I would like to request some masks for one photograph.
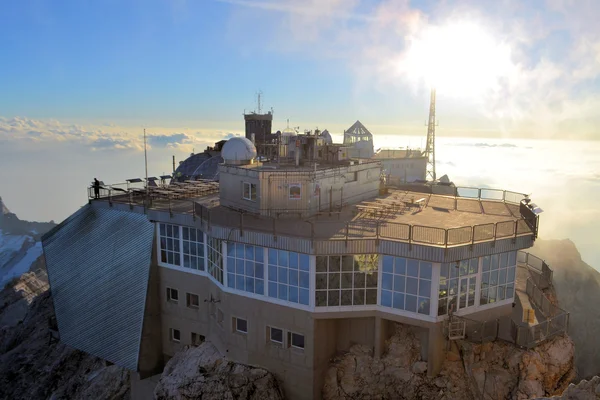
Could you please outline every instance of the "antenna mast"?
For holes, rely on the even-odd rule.
[[[148,185],[148,179],[147,160],[147,155],[146,136],[146,130],[144,127],[144,146],[145,164],[145,168],[146,188],[146,200],[148,197],[149,188]]]
[[[257,94],[257,103],[258,107],[257,114],[261,114],[262,108],[261,100],[262,92],[263,91],[259,91]]]
[[[431,92],[430,105],[428,127],[425,153],[428,159],[427,164],[426,178],[430,178],[432,181],[436,181],[435,160],[435,128],[436,124],[435,117],[435,112],[436,90],[432,88]]]

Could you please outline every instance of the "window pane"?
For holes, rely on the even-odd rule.
[[[448,263],[444,263],[442,264],[441,265],[440,272],[440,276],[443,277],[448,278]]]
[[[392,307],[392,292],[387,290],[382,290],[381,293],[381,305],[384,306],[388,307]]]
[[[280,266],[282,266],[287,267],[288,265],[289,258],[288,257],[288,252],[283,250],[279,250],[278,253],[278,262]]]
[[[447,298],[442,298],[444,299],[440,299],[438,303],[438,316],[445,315],[446,315],[447,311]]]
[[[365,278],[365,274],[361,272],[355,272],[354,275],[354,287],[359,288],[364,288],[366,285]]]
[[[300,287],[308,289],[309,287],[309,272],[300,271],[299,276],[299,285]]]
[[[240,275],[236,275],[236,289],[241,290],[245,290],[245,281],[244,276]]]
[[[365,302],[365,289],[354,289],[353,292],[353,304],[364,304]]]
[[[483,305],[488,303],[488,289],[482,289],[481,291],[480,300],[480,304]]]
[[[418,290],[418,280],[415,278],[406,278],[406,293],[416,295]]]
[[[506,283],[507,270],[506,269],[502,269],[500,270],[499,271],[499,284],[502,285]]]
[[[497,254],[495,254],[491,256],[491,270],[494,270],[498,269],[499,261],[498,257],[499,258]]]
[[[271,340],[277,342],[282,343],[283,341],[283,331],[280,329],[275,328],[271,328],[270,331],[270,336]]]
[[[485,256],[483,257],[483,261],[482,270],[485,271],[489,271],[490,267],[490,256]]]
[[[254,260],[254,246],[249,245],[245,245],[245,258],[248,260]]]
[[[264,293],[264,281],[261,279],[255,279],[255,293],[263,295]]]
[[[301,289],[303,288],[299,289],[299,301],[300,303],[305,305],[309,305],[309,290],[307,289]]]
[[[393,290],[396,292],[400,292],[405,293],[406,279],[404,276],[396,275],[394,277],[394,283]]]
[[[430,298],[431,285],[431,281],[420,279],[419,282],[419,296],[426,297]]]
[[[255,247],[255,261],[260,262],[264,262],[264,248],[260,247]]]
[[[377,288],[377,279],[378,277],[377,272],[373,272],[371,273],[367,273],[366,276],[366,287],[369,288]]]
[[[510,266],[515,266],[517,261],[517,252],[515,251],[513,251],[509,253],[509,257],[508,264]]]
[[[315,298],[315,302],[316,306],[326,306],[327,302],[327,292],[325,291],[316,291]]]
[[[309,271],[309,261],[310,259],[308,255],[304,254],[300,254],[299,257],[299,265],[301,270],[304,271]]]
[[[330,256],[329,259],[329,272],[339,272],[340,270],[341,257],[339,256]]]
[[[272,265],[269,265],[268,270],[268,277],[269,281],[277,281],[277,267]]]
[[[253,277],[254,275],[254,262],[249,261],[245,261],[245,275],[248,276]]]
[[[289,255],[289,267],[293,269],[298,269],[298,254],[293,252],[290,252]]]
[[[508,268],[507,277],[507,283],[512,283],[515,281],[515,277],[516,267],[514,266],[512,266]]]
[[[329,290],[328,293],[328,301],[327,305],[330,306],[338,306],[339,304],[340,291],[338,290]]]
[[[244,263],[243,259],[236,259],[236,274],[244,275]]]
[[[291,302],[298,303],[298,288],[296,287],[290,286],[288,287],[289,301]]]
[[[331,273],[329,274],[328,275],[328,289],[339,289],[340,287],[340,274],[335,273]]]
[[[410,295],[406,295],[405,302],[405,310],[413,312],[417,312],[417,297],[415,296]]]
[[[289,270],[289,284],[294,286],[298,286],[298,270],[290,269]]]
[[[396,257],[395,259],[394,272],[395,274],[399,274],[406,275],[407,271],[406,267],[407,263],[407,259],[401,258]],[[414,261],[416,260],[412,260],[410,261]]]
[[[321,274],[316,274],[316,289],[319,290],[323,289],[327,289],[327,274],[323,273],[319,273]]]
[[[493,286],[497,285],[498,283],[498,272],[497,270],[493,270],[490,274],[490,285]]]
[[[292,336],[292,346],[293,346],[304,349],[304,337],[305,336],[293,333],[292,332],[291,338]]]
[[[383,273],[382,278],[382,289],[385,290],[392,290],[393,280],[393,275],[391,274]]]
[[[353,273],[342,273],[341,276],[341,288],[344,289],[351,289],[353,286]]]
[[[262,263],[256,262],[255,265],[255,276],[262,279],[263,277],[264,279],[264,267]]]
[[[254,278],[248,277],[246,277],[245,280],[245,290],[251,293],[254,293]]]
[[[462,260],[460,261],[459,272],[459,276],[464,276],[468,274],[469,263],[468,260]]]
[[[506,253],[501,253],[500,256],[500,260],[499,267],[502,268],[506,268],[508,263],[508,254]]]
[[[432,273],[432,264],[428,262],[421,262],[420,265],[420,277],[423,279],[431,279]]]
[[[352,304],[353,299],[352,290],[342,290],[341,293],[341,305],[344,306],[351,306]]]
[[[404,309],[404,294],[400,293],[393,293],[393,308],[400,309]]]
[[[241,332],[246,333],[247,333],[247,321],[242,319],[236,319],[236,329]]]
[[[326,256],[317,256],[316,259],[316,272],[327,272],[327,265],[328,257]]]
[[[277,250],[271,249],[269,249],[268,254],[268,260],[270,265],[277,265],[278,262],[277,261],[278,259]]]
[[[419,297],[418,300],[419,304],[418,309],[418,313],[428,315],[430,314],[430,302],[429,298],[421,297]]]
[[[231,288],[235,288],[235,275],[232,273],[228,273],[227,276],[228,284],[227,286]]]
[[[377,304],[377,289],[367,289],[366,292],[366,304],[368,305],[372,305]]]
[[[384,272],[393,273],[393,269],[394,257],[385,255],[384,257],[383,255],[383,270]]]
[[[457,278],[458,276],[458,270],[459,270],[458,266],[454,263],[450,263],[449,266],[449,270],[450,278]]]
[[[512,299],[514,294],[514,288],[512,284],[508,284],[506,288],[506,298],[508,299]]]
[[[346,271],[349,272],[353,271],[354,263],[354,257],[352,256],[342,256],[342,271]]]
[[[478,272],[478,266],[479,260],[478,258],[474,258],[469,260],[469,274],[474,274]]]
[[[269,297],[277,298],[278,296],[277,283],[275,282],[271,282],[271,280],[268,284],[268,293]]]
[[[278,287],[279,293],[278,298],[281,300],[288,300],[288,286],[284,284],[279,284]]]

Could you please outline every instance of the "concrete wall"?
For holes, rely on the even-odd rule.
[[[219,178],[220,204],[232,208],[245,210],[259,214],[261,208],[264,208],[264,205],[261,200],[268,198],[261,195],[261,185],[257,172],[252,169],[237,168],[222,166],[220,169]],[[257,185],[257,199],[254,201],[243,199],[243,192],[244,182],[252,183]]]
[[[167,356],[171,356],[185,345],[191,344],[191,331],[203,335],[217,347],[222,354],[234,361],[263,367],[275,374],[282,384],[287,397],[295,399],[308,399],[313,397],[313,358],[314,352],[313,333],[313,320],[308,312],[222,292],[209,278],[160,267],[163,348]],[[266,326],[278,327],[284,331],[284,346],[273,344],[267,335]],[[305,335],[305,350],[288,347],[287,331]],[[200,306],[197,310],[186,307],[185,292],[200,294]],[[246,319],[249,327],[246,335],[234,331],[233,317]],[[166,287],[176,288],[179,292],[179,301],[177,305],[166,301]],[[169,328],[179,329],[181,333],[181,343],[175,343],[170,339]],[[219,308],[222,312],[224,320],[220,324],[216,316],[211,315],[213,309],[216,315]],[[211,297],[218,302],[213,303],[209,301]]]
[[[161,325],[161,311],[159,297],[160,284],[158,268],[155,257],[151,266],[150,265],[148,291],[146,301],[140,346],[140,352],[138,362],[138,368],[141,379],[148,377],[161,372],[163,367],[163,358],[161,330],[155,328]],[[154,250],[153,255],[157,255]]]
[[[398,178],[402,182],[412,182],[416,180],[425,180],[426,178],[427,158],[396,158],[394,159],[382,159],[382,168],[386,174],[393,178]]]

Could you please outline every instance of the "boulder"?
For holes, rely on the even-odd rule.
[[[154,395],[157,400],[217,399],[282,400],[284,397],[276,379],[270,372],[262,368],[254,367],[232,362],[224,358],[210,342],[206,342],[199,346],[186,349],[177,353],[168,362],[155,389]]]

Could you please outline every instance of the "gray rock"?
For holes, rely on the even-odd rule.
[[[283,400],[284,396],[274,376],[268,370],[236,363],[223,358],[216,348],[210,342],[205,342],[200,346],[181,351],[169,360],[157,385],[154,394],[156,400],[218,399]]]
[[[426,372],[427,370],[427,363],[422,361],[418,361],[420,362],[417,362],[412,365],[412,372],[416,374],[421,374]]]

